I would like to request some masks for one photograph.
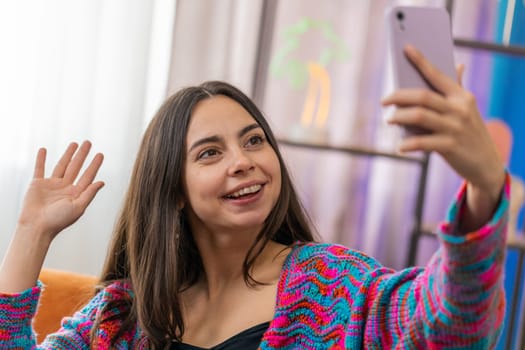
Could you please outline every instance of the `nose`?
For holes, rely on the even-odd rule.
[[[229,175],[232,176],[239,175],[254,169],[255,167],[253,160],[248,153],[242,150],[239,150],[233,153],[230,166],[228,170]]]

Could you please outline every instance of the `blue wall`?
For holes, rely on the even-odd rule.
[[[505,121],[511,129],[513,134],[513,144],[509,167],[511,173],[525,180],[525,138],[522,134],[525,130],[525,57],[495,54],[493,61],[492,82],[488,110],[490,116],[495,116]],[[510,43],[516,45],[525,46],[525,6],[524,1],[516,0]],[[519,282],[514,277],[518,260],[518,253],[509,250],[506,266],[505,277],[505,286],[508,300],[507,307],[507,316],[505,324],[508,325],[510,311],[510,297],[514,285]],[[508,0],[499,0],[495,34],[495,42],[502,42],[505,17]],[[510,350],[505,348],[504,340],[508,332],[507,328],[497,349]],[[519,227],[523,228],[524,215],[522,210],[518,223]],[[521,306],[517,311],[516,327],[518,326],[521,310]],[[519,341],[516,328],[514,328],[514,342]]]

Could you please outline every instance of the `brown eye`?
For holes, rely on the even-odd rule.
[[[249,138],[247,144],[249,146],[259,145],[263,143],[264,142],[264,138],[263,137],[258,135],[254,135]]]
[[[218,155],[220,153],[215,149],[207,149],[200,153],[199,152],[198,159],[205,159],[213,157]]]

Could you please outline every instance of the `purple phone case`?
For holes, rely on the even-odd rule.
[[[389,33],[389,40],[394,82],[394,86],[398,88],[430,88],[434,90],[425,80],[417,70],[409,61],[405,55],[403,50],[406,44],[410,44],[422,52],[428,60],[444,73],[456,80],[456,74],[453,53],[453,42],[449,15],[445,8],[434,7],[397,6],[389,9],[386,14]],[[425,133],[420,129],[410,128],[406,133]]]
[[[421,51],[426,57],[431,62],[444,73],[454,79],[456,74],[453,56],[453,43],[449,15],[445,8],[437,7],[420,7],[398,6],[390,9],[387,14],[390,39],[390,47],[393,66],[394,80],[395,85],[400,88],[429,87],[420,74],[407,59],[403,51],[406,44],[411,44]],[[404,17],[401,21],[398,17],[399,13]]]

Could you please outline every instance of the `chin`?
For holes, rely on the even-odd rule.
[[[257,230],[257,232],[262,228],[264,224],[267,217],[267,216],[263,217],[251,218],[248,220],[241,220],[236,222],[232,222],[232,229],[247,230]]]

